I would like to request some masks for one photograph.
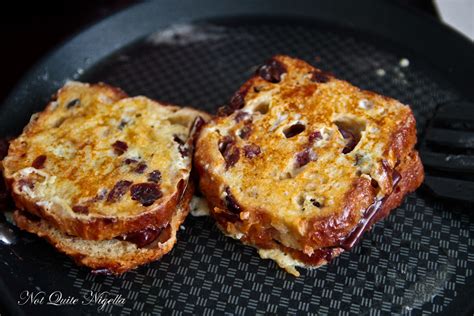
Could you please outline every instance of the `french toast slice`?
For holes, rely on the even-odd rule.
[[[415,190],[422,182],[424,176],[422,164],[415,149],[416,133],[415,119],[409,107],[395,100],[369,91],[365,91],[320,70],[301,60],[279,55],[272,58],[259,68],[254,76],[239,89],[230,100],[230,104],[219,111],[220,115],[206,124],[198,137],[194,159],[194,164],[200,176],[200,189],[209,202],[211,213],[220,228],[225,234],[257,248],[262,258],[271,258],[293,275],[300,275],[294,266],[319,267],[344,251],[351,249],[365,231],[376,221],[382,218],[401,203],[406,194]]]
[[[169,224],[186,189],[192,165],[193,137],[193,128],[208,115],[194,109],[162,104],[141,96],[130,98],[119,89],[103,84],[87,84],[76,82],[69,82],[59,91],[43,112],[34,115],[19,137],[11,141],[8,153],[2,163],[3,173],[17,207],[43,219],[50,225],[65,234],[88,240],[108,240],[150,228],[161,229]]]

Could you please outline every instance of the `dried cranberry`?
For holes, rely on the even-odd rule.
[[[155,241],[160,234],[162,230],[162,228],[157,228],[149,227],[151,228],[146,228],[140,231],[134,232],[129,233],[121,236],[121,239],[133,243],[137,245],[137,247],[141,248]]]
[[[152,205],[155,201],[163,196],[158,184],[152,183],[141,183],[132,185],[130,189],[132,200],[136,200],[140,202],[144,206],[148,206]]]
[[[239,148],[235,145],[235,141],[232,137],[228,136],[225,136],[219,143],[219,149],[223,157],[226,162],[226,168],[228,168],[236,164],[240,157],[240,153]]]
[[[303,151],[296,154],[296,160],[295,165],[298,169],[299,168],[307,164],[312,161],[315,161],[317,158],[316,154],[309,148],[307,148],[303,150]]]
[[[261,153],[261,150],[259,146],[254,144],[249,144],[251,145],[245,145],[243,148],[245,155],[248,158],[253,158],[257,156]]]
[[[119,180],[115,185],[109,193],[107,197],[107,202],[115,202],[119,201],[122,196],[126,193],[128,189],[132,184],[132,182],[127,180]]]
[[[344,154],[346,154],[350,152],[354,149],[357,144],[357,141],[355,137],[350,131],[339,126],[338,129],[341,134],[346,141],[346,144],[342,152]]]
[[[292,125],[287,128],[285,128],[283,132],[286,138],[291,138],[301,133],[305,130],[305,125],[300,123],[297,123]]]
[[[329,75],[321,71],[317,70],[316,70],[312,72],[311,77],[311,81],[319,83],[327,83],[330,79]]]
[[[227,187],[225,189],[226,196],[225,197],[225,203],[228,210],[235,214],[239,214],[241,211],[241,207],[237,202],[233,195],[231,194],[230,189],[231,188]]]
[[[66,106],[67,109],[69,109],[76,106],[80,104],[80,99],[76,98],[78,99],[74,99],[68,102]]]
[[[146,170],[147,166],[148,165],[144,162],[140,162],[136,167],[134,170],[134,172],[141,174]]]
[[[128,146],[125,142],[119,141],[117,141],[112,144],[112,148],[113,147],[115,153],[120,156],[121,155],[127,151],[128,147]]]
[[[32,167],[36,169],[40,169],[44,168],[44,164],[46,160],[47,157],[44,155],[39,155],[32,163]]]
[[[266,63],[258,68],[257,73],[257,74],[265,80],[272,83],[277,83],[281,81],[281,78],[282,74],[286,73],[286,68],[283,64],[276,60],[272,59],[273,60],[270,60]]]
[[[161,176],[162,176],[160,171],[159,170],[155,170],[150,173],[149,172],[148,181],[150,182],[159,183],[161,180]]]
[[[309,136],[309,141],[311,144],[315,142],[317,140],[322,139],[322,136],[320,132],[319,131],[316,131],[312,132]]]
[[[82,205],[74,205],[72,208],[73,211],[77,213],[84,214],[86,214],[86,216],[89,212],[88,206]]]

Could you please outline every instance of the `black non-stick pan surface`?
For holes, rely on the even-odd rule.
[[[412,106],[420,135],[437,105],[451,100],[474,99],[474,48],[471,42],[431,18],[382,1],[263,1],[185,1],[161,1],[140,4],[107,19],[77,35],[47,56],[25,76],[0,109],[0,136],[16,135],[27,122],[31,114],[42,109],[52,93],[68,79],[96,82],[103,81],[120,87],[131,95],[142,95],[182,105],[189,105],[213,112],[251,75],[257,65],[274,54],[287,54],[301,58],[354,84],[398,99]],[[40,239],[11,226],[16,237],[14,245],[0,244],[0,297],[5,311],[14,314],[89,314],[102,313],[125,314],[306,314],[375,315],[394,314],[471,313],[474,282],[474,214],[470,205],[436,200],[422,189],[406,198],[405,202],[364,236],[359,245],[320,269],[304,271],[298,279],[279,269],[272,261],[260,259],[255,250],[223,236],[210,218],[188,218],[180,231],[177,246],[162,259],[120,276],[93,275]],[[74,305],[47,305],[48,297],[55,291],[61,292],[64,299],[71,297],[81,299]],[[81,304],[91,291],[117,300],[104,304]],[[44,303],[20,300],[24,290],[46,294]]]

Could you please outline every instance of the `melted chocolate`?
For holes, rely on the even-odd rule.
[[[381,208],[386,198],[376,199],[374,203],[369,206],[364,213],[362,219],[356,228],[340,243],[340,247],[347,251],[351,249],[359,240],[364,232],[369,228],[368,226],[371,222],[374,217]]]
[[[120,239],[133,243],[137,245],[137,247],[141,248],[146,246],[150,244],[157,239],[161,232],[162,232],[163,228],[156,228],[150,227],[152,228],[147,228],[140,231],[130,233],[120,236]]]

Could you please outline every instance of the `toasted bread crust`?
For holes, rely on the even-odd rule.
[[[71,82],[61,89],[43,112],[34,115],[21,136],[12,141],[8,155],[3,162],[4,176],[17,206],[45,219],[50,224],[67,234],[93,240],[105,240],[146,227],[163,227],[168,224],[181,197],[189,176],[191,165],[192,140],[189,134],[193,120],[200,115],[207,120],[208,114],[192,109],[161,104],[143,97],[128,98],[122,90],[103,84],[91,85]],[[147,178],[155,168],[163,174],[155,192],[155,200],[142,202],[128,190],[133,184],[150,182]],[[109,198],[120,181],[125,181],[123,192],[116,200]]]
[[[410,108],[393,99],[368,91],[364,91],[319,70],[302,61],[285,56],[276,56],[238,90],[232,99],[229,108],[220,111],[221,116],[213,119],[204,127],[198,139],[194,163],[200,177],[200,188],[211,206],[211,213],[224,233],[260,249],[277,249],[300,260],[304,265],[319,266],[348,248],[349,241],[362,227],[365,231],[377,220],[387,215],[389,211],[400,204],[407,193],[415,190],[423,181],[423,167],[414,146],[416,142],[415,120]]]
[[[61,232],[47,222],[46,220],[42,219],[35,221],[25,216],[19,211],[15,211],[14,216],[14,220],[20,228],[44,238],[56,248],[60,251],[71,257],[78,264],[86,266],[94,270],[102,271],[107,273],[120,274],[135,268],[139,266],[159,259],[170,251],[176,242],[176,233],[180,226],[184,221],[189,211],[189,204],[193,194],[194,188],[193,184],[190,182],[172,217],[170,224],[170,237],[165,241],[159,242],[155,242],[145,248],[139,248],[131,242],[119,240],[107,241],[85,241],[78,237],[69,236]],[[95,254],[80,247],[83,243],[92,248],[99,248],[100,252]],[[118,249],[125,249],[118,254],[114,254]]]

